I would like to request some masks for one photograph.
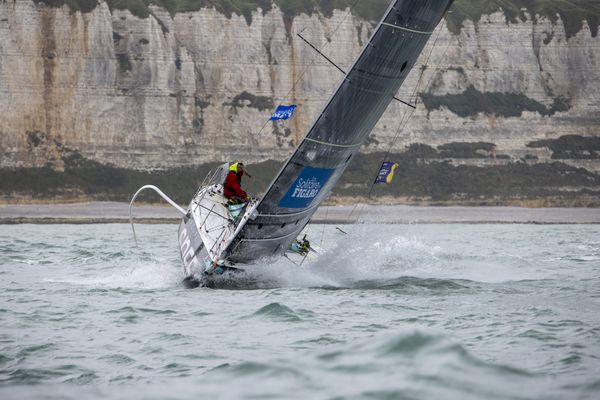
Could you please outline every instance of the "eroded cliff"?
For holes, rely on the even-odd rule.
[[[0,146],[4,196],[35,191],[16,184],[16,173],[34,176],[36,167],[55,177],[58,188],[73,188],[83,194],[119,192],[118,183],[90,193],[83,178],[79,184],[72,174],[83,169],[121,171],[134,187],[138,170],[155,170],[167,177],[190,168],[235,158],[271,167],[288,156],[343,76],[295,35],[299,32],[343,68],[348,67],[364,45],[387,1],[359,2],[361,9],[325,7],[294,9],[286,2],[233,2],[241,7],[208,6],[202,2],[125,2],[0,0]],[[600,151],[595,141],[600,135],[600,38],[598,34],[599,4],[584,1],[566,13],[551,0],[503,2],[502,8],[490,1],[469,9],[470,1],[460,0],[434,34],[419,63],[397,96],[419,105],[414,113],[397,101],[389,107],[363,150],[363,164],[375,167],[384,151],[408,162],[403,172],[431,170],[464,171],[464,179],[485,168],[507,174],[517,165],[535,176],[541,165],[560,165],[544,182],[545,191],[527,194],[510,185],[489,191],[483,177],[479,189],[447,191],[439,199],[488,197],[551,196],[567,193],[597,194]],[[441,182],[432,175],[429,189],[418,191],[408,175],[392,190],[409,198],[435,198]],[[267,122],[272,109],[281,102],[298,104],[298,113],[287,122]],[[357,195],[368,172],[355,167],[354,174],[343,181],[338,194]],[[563,175],[579,176],[571,186],[558,178]]]

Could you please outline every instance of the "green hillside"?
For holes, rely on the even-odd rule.
[[[470,143],[450,143],[436,147],[415,143],[403,152],[391,154],[376,153],[368,154],[359,153],[344,174],[333,192],[333,199],[356,198],[371,202],[381,197],[390,197],[401,203],[426,204],[573,206],[600,207],[600,201],[597,194],[600,187],[600,174],[563,163],[569,159],[596,159],[600,154],[599,138],[585,138],[577,136],[569,136],[554,140],[531,142],[528,147],[550,147],[553,152],[553,162],[539,163],[527,163],[531,157],[497,166],[451,165],[449,158],[481,160],[492,157],[493,143],[480,142]],[[151,183],[158,186],[176,201],[183,204],[191,198],[204,177],[217,164],[206,164],[165,170],[143,171],[124,169],[86,159],[76,152],[66,150],[63,155],[64,171],[58,171],[51,168],[16,168],[0,169],[0,200],[29,199],[35,201],[86,200],[127,202],[140,186]],[[245,189],[256,196],[262,193],[281,166],[281,162],[271,160],[246,166],[253,178],[244,180]],[[399,164],[394,181],[391,185],[376,185],[371,189],[371,185],[384,158]],[[143,201],[157,201],[155,194],[149,193],[139,197]],[[495,159],[508,158],[502,154],[496,154]]]
[[[327,0],[323,1],[307,0],[226,0],[213,1],[207,0],[105,0],[111,9],[129,10],[138,17],[145,18],[150,15],[149,5],[158,5],[169,11],[173,15],[181,12],[196,11],[202,8],[215,8],[229,18],[232,14],[243,15],[249,24],[251,20],[251,13],[259,8],[264,12],[270,11],[274,3],[280,8],[288,19],[302,13],[309,14],[319,12],[327,16],[332,15],[334,9],[345,9],[356,3],[356,0]],[[358,1],[353,10],[356,14],[368,20],[377,20],[389,4],[389,0],[370,0],[366,1]],[[99,2],[96,0],[33,0],[39,3],[43,3],[53,6],[60,6],[67,4],[72,10],[88,12],[94,9]]]
[[[169,11],[173,15],[179,12],[195,11],[205,7],[213,7],[228,17],[234,14],[243,15],[249,24],[251,20],[251,13],[260,8],[264,12],[269,11],[275,3],[284,13],[288,19],[302,13],[311,14],[317,11],[327,16],[331,15],[334,9],[345,9],[351,6],[354,13],[370,21],[375,21],[382,15],[389,2],[388,0],[325,0],[321,1],[309,0],[223,0],[216,1],[205,0],[106,0],[111,9],[128,9],[137,17],[145,18],[150,15],[149,5],[158,5]],[[479,21],[482,16],[499,11],[503,12],[508,23],[527,19],[526,14],[546,17],[555,22],[560,15],[569,38],[581,30],[584,20],[588,21],[593,36],[597,36],[600,19],[600,1],[596,0],[456,0],[447,19],[448,29],[457,34],[460,30],[465,19]],[[53,6],[61,6],[66,4],[73,10],[88,12],[96,7],[98,0],[33,0]]]
[[[596,0],[455,0],[452,11],[447,18],[448,27],[453,33],[458,33],[462,26],[462,22],[467,19],[478,22],[483,15],[487,15],[499,11],[504,13],[507,23],[519,20],[526,20],[528,14],[534,17],[538,16],[545,17],[555,22],[560,18],[564,24],[567,37],[571,37],[582,29],[583,21],[587,20],[594,38],[598,33],[598,25],[600,21],[600,1]]]

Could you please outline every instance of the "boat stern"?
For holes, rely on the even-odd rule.
[[[197,225],[191,212],[188,212],[181,220],[178,233],[179,248],[184,267],[184,271],[186,278],[195,277],[201,277],[207,265],[211,265],[211,261],[198,231]]]

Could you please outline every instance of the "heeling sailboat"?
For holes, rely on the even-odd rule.
[[[392,100],[414,65],[431,35],[453,0],[395,0],[390,5],[362,51],[291,156],[283,166],[261,198],[248,203],[238,216],[231,213],[222,194],[222,187],[226,166],[216,172],[203,184],[185,212],[179,228],[179,244],[188,283],[197,283],[217,268],[237,268],[263,257],[282,256],[302,231],[323,199],[327,197]]]
[[[327,197],[359,148],[364,144],[375,125],[392,100],[417,60],[429,38],[451,4],[454,0],[398,0],[392,2],[361,53],[292,155],[284,165],[256,207],[256,216],[245,224],[225,252],[228,260],[239,263],[246,263],[265,256],[282,255],[308,222],[322,200]]]

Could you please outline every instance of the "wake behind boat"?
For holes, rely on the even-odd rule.
[[[179,228],[179,245],[187,283],[193,286],[206,283],[212,275],[228,269],[246,268],[252,262],[265,257],[281,257],[288,253],[305,257],[312,251],[307,239],[297,240],[300,234],[320,204],[329,194],[390,103],[410,72],[435,28],[454,0],[395,0],[390,5],[362,51],[304,137],[262,196],[239,205],[229,205],[222,186],[230,164],[223,165],[208,175],[186,210],[177,207],[183,215]],[[174,203],[158,190],[167,201]]]

